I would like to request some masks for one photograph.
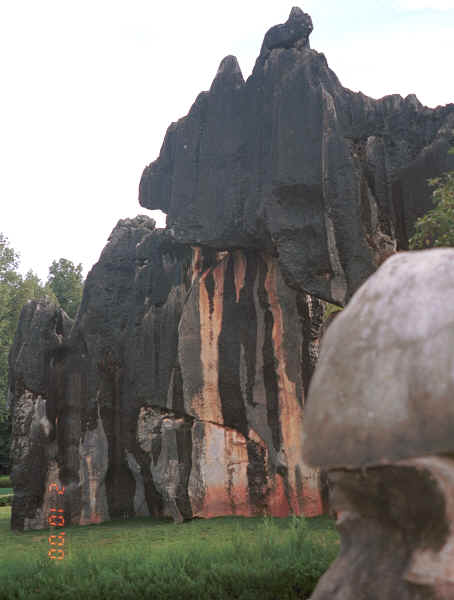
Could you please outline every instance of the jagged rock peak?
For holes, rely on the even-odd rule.
[[[148,229],[152,231],[156,228],[156,221],[146,215],[137,215],[137,216],[133,218],[128,218],[120,219],[112,231],[108,239],[110,240],[115,233],[121,229],[135,229],[140,227]]]
[[[140,214],[133,218],[129,218],[119,219],[119,220],[114,228],[111,232],[108,238],[108,242],[115,244],[126,235],[126,239],[130,234],[134,235],[142,230],[142,234],[147,230],[150,232],[154,231],[156,226],[156,221],[146,215]],[[104,252],[111,246],[108,244],[103,251]]]
[[[236,87],[244,85],[244,80],[239,63],[236,57],[232,55],[227,55],[221,62],[212,85],[211,90],[221,83],[224,85],[234,86]]]
[[[260,54],[261,57],[265,57],[272,50],[276,48],[284,48],[288,49],[293,47],[300,48],[310,48],[309,37],[313,29],[313,24],[310,15],[305,13],[298,7],[293,7],[286,23],[273,26],[265,35]]]

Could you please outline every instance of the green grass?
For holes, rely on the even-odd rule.
[[[10,487],[0,487],[0,507],[6,506],[10,506],[12,505],[13,495],[13,489]],[[0,483],[4,484],[6,483],[10,485],[10,481],[5,479],[0,479]]]
[[[9,476],[4,475],[0,475],[0,488],[11,488],[12,486],[11,480]]]
[[[9,529],[10,507],[0,508],[0,600],[40,599],[127,600],[212,600],[286,600],[308,598],[320,576],[336,556],[338,549],[338,535],[331,520],[325,517],[310,519],[249,519],[229,517],[206,520],[196,520],[180,525],[143,518],[126,521],[113,521],[95,526],[65,528],[65,560],[53,562],[47,558],[49,531],[13,532]]]

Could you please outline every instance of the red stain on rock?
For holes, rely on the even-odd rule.
[[[269,494],[267,503],[268,509],[267,511],[270,516],[277,517],[287,517],[292,512],[289,505],[286,495],[284,482],[281,476],[276,473],[273,479],[273,484]]]
[[[273,325],[272,336],[275,356],[277,361],[276,369],[278,380],[279,413],[282,436],[282,445],[288,469],[289,499],[291,506],[287,508],[287,513],[301,514],[300,504],[297,491],[298,487],[295,475],[297,466],[309,482],[303,488],[303,514],[310,512],[310,516],[317,514],[322,514],[322,503],[319,489],[318,480],[313,469],[304,464],[302,460],[303,430],[303,403],[298,401],[296,390],[296,384],[288,378],[286,366],[286,359],[284,347],[284,324],[281,304],[279,300],[278,289],[278,282],[279,272],[276,259],[265,255],[265,259],[267,266],[267,273],[265,284],[273,317]],[[318,494],[318,500],[313,500]]]
[[[192,276],[192,283],[200,276],[202,269],[203,264],[203,260],[202,249],[198,246],[194,246],[192,249],[192,264],[191,268]]]
[[[305,489],[303,496],[303,509],[302,513],[307,517],[314,517],[323,514],[323,507],[322,503],[321,496],[318,486],[311,489]]]
[[[200,420],[211,421],[222,424],[223,420],[218,380],[219,372],[219,358],[218,341],[222,326],[224,283],[225,273],[228,257],[211,269],[206,270],[199,279],[199,303],[201,342],[201,359],[204,385],[201,393],[193,397],[192,402],[193,411]],[[214,284],[213,296],[210,300],[206,282],[208,275],[212,276]]]
[[[234,263],[234,277],[236,297],[236,301],[238,304],[240,297],[241,291],[244,286],[245,282],[245,278],[247,265],[247,261],[243,251],[239,250],[233,251]]]
[[[228,261],[234,260],[233,271],[236,301],[239,302],[240,294],[245,284],[247,261],[243,251],[238,250],[231,253],[217,253],[217,265],[198,274],[194,284],[199,286],[199,306],[201,337],[201,359],[203,375],[203,389],[192,401],[194,412],[204,424],[204,434],[196,461],[200,480],[192,492],[192,504],[194,515],[205,518],[233,514],[247,516],[257,515],[257,507],[250,504],[248,472],[249,459],[246,438],[237,431],[223,426],[222,406],[219,391],[219,353],[218,344],[222,326],[225,280]],[[272,516],[283,517],[293,514],[317,515],[323,513],[317,474],[302,462],[303,408],[297,397],[296,385],[287,375],[284,341],[284,322],[279,295],[280,273],[276,260],[270,256],[265,256],[267,271],[265,286],[273,319],[272,335],[278,383],[279,415],[282,438],[281,459],[287,467],[287,482],[275,470],[275,466],[271,465],[267,445],[257,433],[250,428],[250,439],[266,450],[264,458],[267,481],[263,490],[264,503],[263,510]],[[198,269],[203,262],[200,248],[194,248],[193,267]],[[295,474],[298,469],[305,484],[298,486]]]
[[[254,512],[249,500],[247,470],[249,461],[247,449],[247,442],[243,435],[235,430],[211,423],[205,423],[203,443],[199,459],[199,467],[205,490],[202,506],[196,511],[194,516],[206,518],[225,515],[251,516]]]

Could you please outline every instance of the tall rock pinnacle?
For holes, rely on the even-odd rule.
[[[311,16],[305,13],[298,7],[293,7],[286,23],[274,26],[266,33],[260,54],[261,57],[265,57],[270,51],[276,48],[289,48],[293,47],[300,48],[310,48],[309,37],[313,30],[313,26]]]
[[[313,28],[311,17],[298,8],[293,8],[286,23],[272,27],[266,34],[251,76],[244,83],[236,59],[229,57],[223,61],[211,89],[199,96],[187,116],[169,127],[159,157],[144,170],[140,186],[140,204],[146,208],[163,210],[178,241],[186,244],[210,246],[219,250],[235,247],[269,249],[275,251],[287,282],[294,288],[338,304],[344,304],[383,260],[397,249],[406,249],[416,218],[432,207],[431,193],[426,181],[453,167],[453,157],[448,157],[454,120],[454,105],[432,109],[423,106],[413,97],[389,96],[376,100],[344,88],[328,65],[325,56],[309,48],[309,36]]]

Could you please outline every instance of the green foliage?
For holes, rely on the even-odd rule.
[[[415,233],[409,241],[409,246],[412,250],[446,246],[454,246],[454,170],[444,174],[440,177],[429,180],[429,184],[433,189],[433,201],[435,206],[415,222]]]
[[[289,600],[309,598],[319,578],[336,556],[340,547],[333,521],[325,517],[307,520],[303,519],[220,518],[207,520],[197,520],[179,525],[144,519],[107,523],[97,526],[65,528],[65,559],[58,563],[47,558],[48,532],[33,531],[19,535],[8,529],[9,508],[0,509],[0,577],[5,597],[49,600],[65,598],[140,600],[168,600],[184,598],[188,600],[228,599],[249,600]]]
[[[7,391],[8,350],[13,337],[16,323],[15,319],[17,310],[15,303],[16,296],[20,287],[21,279],[17,271],[19,260],[17,253],[11,248],[7,239],[4,235],[0,233],[0,412],[0,422],[5,419],[4,409]]]
[[[341,311],[344,309],[342,307],[328,302],[324,302],[325,306],[323,317],[323,321],[326,322],[330,315],[337,312]]]
[[[83,287],[82,267],[81,263],[75,266],[72,261],[62,258],[58,261],[54,261],[49,269],[48,284],[57,298],[60,305],[63,309],[71,318],[75,317],[81,300]]]
[[[30,269],[23,280],[18,297],[18,303],[21,308],[30,299],[42,300],[46,298],[58,306],[58,300],[52,289],[48,284],[44,285],[41,282],[37,274],[36,274]]]
[[[0,506],[11,506],[13,501],[13,495],[11,494],[0,494]]]
[[[12,486],[11,480],[9,476],[5,475],[1,476],[0,477],[0,488],[11,488]]]
[[[6,406],[8,386],[8,352],[14,336],[18,314],[17,298],[21,287],[21,278],[17,271],[19,260],[18,254],[11,248],[7,238],[0,232],[0,471],[7,467],[8,461],[11,425],[8,412]]]

